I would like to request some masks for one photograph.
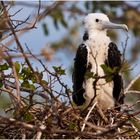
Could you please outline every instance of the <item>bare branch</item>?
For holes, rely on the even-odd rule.
[[[89,111],[86,117],[83,125],[81,129],[81,132],[83,132],[87,121],[89,117],[90,114],[94,108],[96,106],[97,102],[95,102]]]
[[[140,78],[140,74],[134,78],[129,84],[126,88],[124,92],[125,95],[131,88],[134,83]]]

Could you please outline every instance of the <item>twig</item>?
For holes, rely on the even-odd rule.
[[[25,140],[26,139],[26,135],[25,130],[24,128],[22,131],[22,140]]]
[[[6,15],[8,19],[8,21],[7,21],[11,30],[11,32],[12,32],[16,43],[24,57],[25,61],[26,62],[28,66],[34,74],[36,78],[38,84],[39,83],[44,89],[45,90],[49,93],[49,95],[52,97],[50,98],[54,98],[56,100],[55,96],[52,94],[51,93],[47,87],[45,86],[44,85],[41,81],[41,80],[37,74],[35,72],[28,58],[25,53],[23,48],[15,32],[13,26],[11,22],[11,20],[8,16],[8,14],[5,7],[3,2],[1,2],[5,11],[7,15]],[[36,21],[35,22],[36,24]]]
[[[38,8],[39,5],[35,3],[35,4],[30,2],[24,1],[15,1],[15,5],[18,6],[16,5],[21,6],[25,6],[31,8],[31,7],[36,8]],[[42,9],[46,9],[47,7],[47,6],[42,4],[41,7]],[[5,3],[7,3],[8,4],[6,0]]]
[[[27,47],[28,50],[31,55],[37,60],[38,60],[45,70],[47,72],[52,76],[55,77],[61,86],[64,87],[65,91],[65,92],[67,95],[70,103],[73,109],[73,105],[71,101],[69,93],[69,89],[68,89],[67,85],[65,85],[62,81],[61,83],[60,77],[56,74],[49,71],[40,59],[38,59],[35,55],[31,53],[30,49]],[[49,93],[52,95],[50,92]],[[54,96],[53,99],[55,98]]]
[[[15,66],[13,65],[15,64],[12,64],[13,74],[15,78],[16,88],[17,92],[18,104],[20,109],[21,103],[21,98],[20,95],[21,97],[19,85],[19,81],[18,77]]]
[[[6,88],[1,88],[0,90],[6,92],[10,94],[8,95],[11,95],[13,97],[14,101],[18,101],[18,97],[16,96],[14,96],[16,95],[12,92],[13,91]],[[25,103],[23,101],[21,102],[22,106],[25,106]]]
[[[30,30],[34,28],[35,28],[35,26],[37,22],[39,16],[40,8],[40,0],[39,3],[37,16],[33,16],[32,22],[34,23],[29,27],[29,26],[24,27],[23,29],[15,30],[15,32],[20,32],[20,36],[21,35],[24,33],[26,32],[24,31]],[[4,36],[4,37],[0,39],[0,41],[4,40],[12,35],[13,35],[13,33],[9,33],[9,34]],[[14,44],[15,39],[12,39],[5,44],[8,46],[10,46],[13,42]],[[26,23],[28,22],[26,21],[30,18],[28,17],[26,20],[19,24],[20,25]],[[4,4],[5,3],[1,2],[3,6],[3,10],[5,8]],[[11,16],[10,15],[9,17],[7,13],[7,19],[8,17],[10,19]],[[11,23],[13,27],[12,21],[11,19],[11,22]],[[12,28],[15,29],[15,27]],[[20,12],[19,10],[18,12]],[[6,12],[6,9],[5,10]]]
[[[42,132],[40,131],[38,131],[34,139],[36,140],[40,140],[42,135]]]
[[[126,94],[135,82],[140,78],[140,74],[137,76],[132,80],[124,91],[124,94]]]
[[[89,127],[94,129],[96,131],[106,131],[107,129],[106,128],[95,125],[93,125],[93,124],[89,122],[85,122],[88,127],[89,125]]]
[[[63,2],[61,1],[57,1],[59,2],[54,2],[51,6],[46,9],[39,15],[38,20],[39,21],[40,21],[44,18],[54,9],[55,9],[60,5],[64,3],[64,0]]]
[[[92,56],[95,62],[96,68],[96,75],[98,75],[98,64],[96,58],[98,54],[97,51],[94,57],[94,55],[91,47],[92,46],[89,46],[91,53]]]
[[[38,130],[40,131],[37,131],[37,133],[34,139],[36,140],[40,140],[42,135],[42,131]],[[45,127],[43,124],[39,127],[42,129],[46,129],[46,125]]]
[[[89,111],[84,121],[84,123],[81,129],[81,132],[83,132],[85,128],[85,126],[90,114],[94,108],[96,106],[97,102],[95,102]]]
[[[133,95],[133,93],[136,94],[140,94],[140,91],[134,90],[129,90],[124,93],[126,94],[132,93]]]
[[[129,37],[127,33],[126,37],[127,35],[125,42],[123,52],[123,58],[122,62],[124,63],[125,59],[125,54],[126,50]]]

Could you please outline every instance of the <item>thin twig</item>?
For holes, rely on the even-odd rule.
[[[130,89],[135,82],[140,78],[140,74],[137,76],[132,80],[124,91],[124,94],[126,94]]]
[[[124,93],[126,94],[130,94],[128,93],[136,94],[140,94],[140,91],[134,90],[129,90]]]
[[[127,33],[125,42],[123,52],[123,58],[122,63],[126,62],[125,61],[125,54],[127,46],[128,40],[129,38],[128,33]],[[122,46],[123,46],[123,45],[122,44]]]
[[[94,108],[96,106],[97,102],[95,102],[89,111],[84,121],[84,123],[81,129],[81,132],[83,132],[85,128],[86,123],[89,117],[89,116]]]

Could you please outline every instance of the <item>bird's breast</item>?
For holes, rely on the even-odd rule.
[[[107,57],[108,51],[108,43],[101,43],[97,44],[96,41],[93,45],[92,43],[92,46],[88,46],[88,63],[91,63],[92,67],[92,71],[91,69],[92,72],[97,73],[101,75],[105,74],[104,73],[101,67],[102,63],[103,65]]]
[[[92,72],[95,74],[96,74],[101,77],[105,75],[103,70],[101,66],[103,64],[104,64],[108,54],[108,45],[110,42],[110,40],[103,41],[105,40],[100,39],[100,42],[96,40],[90,42],[89,41],[87,46],[88,54],[88,64],[90,64],[91,65],[90,70]],[[114,100],[112,94],[113,89],[113,85],[112,82],[108,83],[107,83],[105,79],[101,78],[101,80],[100,78],[96,84],[96,92],[97,96],[95,100],[99,102],[97,103],[102,107],[100,108],[105,109],[110,108],[114,106]],[[84,84],[85,92],[84,96],[87,102],[89,102],[95,95],[95,90],[93,86],[94,80],[94,78],[89,78],[91,79],[86,80]]]

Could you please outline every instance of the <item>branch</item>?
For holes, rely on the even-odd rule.
[[[89,111],[84,121],[84,123],[81,129],[81,132],[83,132],[87,121],[89,117],[89,116],[94,108],[96,106],[97,102],[95,102]]]
[[[125,90],[124,93],[125,94],[129,91],[134,83],[140,78],[140,74],[134,78],[129,84]]]
[[[134,90],[127,90],[129,91],[125,91],[125,94],[133,93],[132,94],[134,93],[135,94],[140,94],[140,91]]]
[[[41,21],[43,19],[54,10],[59,6],[63,4],[65,2],[63,1],[57,1],[59,2],[54,2],[52,5],[47,8],[39,15],[38,20],[39,21]]]

